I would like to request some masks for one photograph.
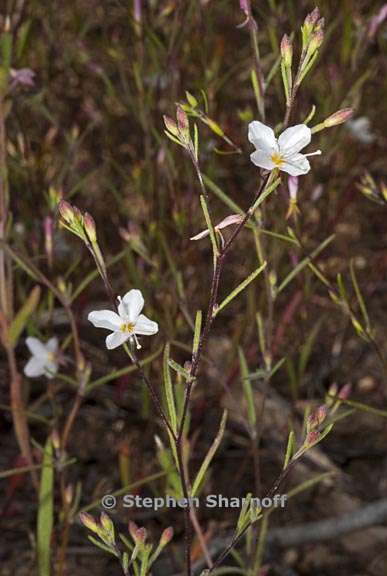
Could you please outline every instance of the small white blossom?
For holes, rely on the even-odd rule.
[[[305,174],[310,171],[310,166],[307,156],[321,154],[320,150],[307,154],[301,154],[299,151],[309,144],[311,140],[311,129],[303,123],[286,129],[277,140],[273,130],[269,127],[258,121],[254,121],[249,124],[248,133],[248,139],[256,147],[256,151],[250,155],[251,161],[256,165],[267,170],[272,170],[277,168],[293,176],[297,176]]]
[[[126,293],[123,298],[119,297],[118,315],[115,311],[108,310],[94,311],[88,314],[88,319],[95,327],[108,329],[113,332],[106,337],[106,348],[113,349],[125,343],[129,338],[136,342],[137,348],[141,348],[137,339],[137,335],[152,335],[158,333],[158,324],[151,320],[141,313],[144,305],[144,300],[140,290],[133,289]]]
[[[57,373],[58,367],[58,341],[56,337],[49,339],[47,343],[43,343],[38,339],[34,337],[28,337],[26,340],[26,344],[32,355],[30,359],[24,368],[24,374],[28,377],[38,377],[44,375],[51,379]]]

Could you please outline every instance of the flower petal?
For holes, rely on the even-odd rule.
[[[138,318],[134,330],[135,333],[141,335],[152,335],[158,333],[158,324],[155,322],[147,318],[145,315],[141,314]]]
[[[24,369],[24,374],[28,377],[36,377],[41,376],[45,374],[45,365],[44,361],[39,358],[35,356],[32,356],[25,366]]]
[[[258,121],[254,121],[249,124],[248,131],[248,138],[251,143],[259,150],[264,151],[268,153],[274,151],[278,151],[278,146],[277,141],[275,137],[274,131],[269,127],[262,123]]]
[[[46,348],[49,352],[53,353],[57,352],[58,348],[58,339],[55,337],[53,337],[49,339],[45,346],[46,346]]]
[[[272,170],[277,167],[274,163],[271,158],[271,154],[269,154],[265,151],[254,151],[250,156],[251,161],[257,166],[268,170]]]
[[[298,176],[306,174],[310,171],[310,164],[308,160],[305,155],[298,153],[300,154],[294,154],[283,163],[280,168],[282,171],[286,172],[292,176]]]
[[[136,289],[132,289],[126,293],[122,299],[118,308],[120,316],[127,317],[128,321],[132,323],[135,323],[144,305],[144,299],[140,290]]]
[[[120,316],[116,313],[110,310],[103,310],[99,311],[93,311],[88,314],[88,319],[95,327],[108,329],[113,331],[118,329],[122,323]]]
[[[114,332],[110,334],[109,334],[106,339],[106,347],[110,350],[114,349],[123,344],[130,336],[128,333],[120,332]]]
[[[304,124],[299,124],[292,127],[286,129],[279,137],[278,142],[281,155],[289,155],[299,152],[303,148],[310,143],[311,139],[311,131],[309,127]]]
[[[47,357],[47,350],[45,344],[38,339],[34,337],[28,337],[26,340],[26,344],[32,355],[38,358],[40,358],[44,361]]]

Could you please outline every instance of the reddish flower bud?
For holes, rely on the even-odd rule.
[[[93,243],[97,241],[96,228],[95,222],[93,218],[89,213],[85,213],[84,216],[83,221],[84,225],[84,229],[90,241]]]
[[[293,50],[292,44],[290,39],[288,35],[286,33],[282,38],[280,47],[281,53],[282,58],[286,67],[290,68],[292,64]]]
[[[189,124],[187,115],[181,106],[177,106],[177,115],[176,113],[177,119],[177,124],[180,132],[184,134],[185,133],[186,133],[189,127]]]
[[[314,444],[318,441],[320,437],[320,433],[318,431],[314,430],[313,430],[309,432],[306,437],[305,444],[306,446],[310,446]]]
[[[353,114],[353,109],[351,108],[344,108],[334,113],[325,120],[324,121],[324,126],[327,128],[342,124],[352,118]]]
[[[60,214],[63,219],[67,224],[71,224],[74,220],[75,216],[73,207],[66,201],[62,199],[59,203],[58,207]]]
[[[304,24],[305,25],[312,28],[320,18],[320,13],[318,7],[315,7],[315,8],[312,12],[307,15],[305,19]]]
[[[342,400],[347,400],[351,392],[352,386],[350,383],[348,383],[342,387],[338,395],[338,399],[339,398]]]
[[[79,515],[79,518],[82,524],[87,528],[96,533],[100,532],[99,531],[99,527],[97,523],[91,515],[85,512],[81,512]]]
[[[173,528],[171,527],[167,527],[163,532],[160,539],[160,545],[161,547],[165,547],[172,539],[174,534]]]
[[[169,117],[165,115],[163,117],[165,126],[168,131],[175,136],[178,136],[178,132],[179,133],[177,125],[175,121]]]

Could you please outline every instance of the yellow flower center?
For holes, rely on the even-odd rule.
[[[274,164],[279,167],[284,163],[284,161],[280,154],[279,154],[275,152],[271,155],[271,159]]]
[[[129,333],[133,332],[135,326],[133,323],[127,322],[122,324],[121,323],[120,330],[125,333]]]
[[[47,355],[47,361],[50,362],[54,362],[56,361],[56,357],[55,353],[51,352],[48,352]]]

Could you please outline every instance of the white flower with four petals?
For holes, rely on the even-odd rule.
[[[58,341],[56,337],[49,339],[47,343],[43,343],[38,339],[34,337],[28,337],[26,340],[26,344],[32,355],[30,359],[24,368],[24,374],[28,377],[38,377],[44,375],[48,378],[53,378],[58,369]]]
[[[152,335],[158,333],[158,324],[151,320],[141,313],[144,305],[144,300],[140,290],[132,289],[126,293],[123,298],[119,297],[118,313],[110,310],[93,311],[89,313],[88,319],[95,327],[108,329],[113,332],[106,337],[106,345],[108,349],[113,349],[123,344],[129,339],[136,342],[137,348],[141,348],[137,339],[137,335]]]
[[[299,176],[305,174],[310,171],[310,166],[307,156],[317,155],[322,154],[320,150],[307,154],[301,154],[300,151],[311,142],[311,131],[309,127],[304,124],[299,124],[288,128],[276,139],[273,129],[258,121],[254,121],[249,124],[248,131],[248,139],[256,147],[256,151],[250,155],[251,161],[256,165],[267,170],[272,170],[277,168],[293,176]]]

